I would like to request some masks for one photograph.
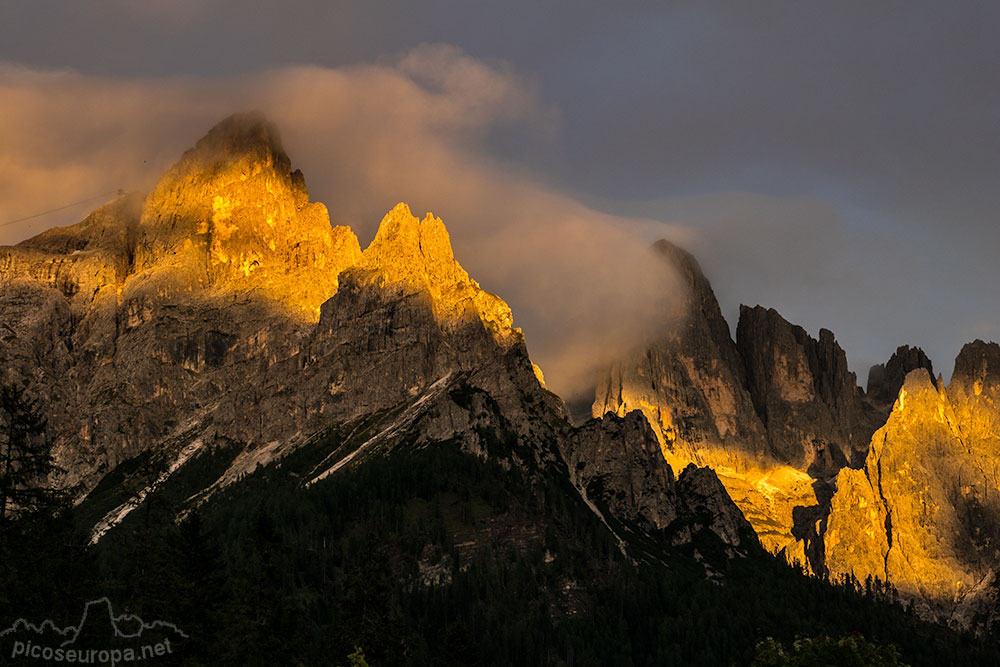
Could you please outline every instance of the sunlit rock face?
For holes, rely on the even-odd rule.
[[[236,114],[216,126],[169,170],[147,198],[138,227],[134,261],[135,273],[129,292],[145,290],[212,289],[216,291],[258,292],[315,322],[321,304],[336,291],[338,272],[360,260],[360,249],[355,234],[346,227],[332,227],[324,204],[310,202],[302,172],[292,170],[274,127],[257,114]]]
[[[57,461],[69,471],[64,482],[92,486],[103,472],[172,433],[231,389],[300,347],[305,326],[318,319],[320,305],[336,291],[338,273],[362,257],[355,234],[345,227],[331,228],[324,205],[309,203],[302,175],[291,171],[275,130],[259,115],[241,114],[223,121],[166,173],[149,197],[128,194],[101,208],[76,225],[52,229],[13,247],[0,249],[0,303],[9,335],[0,355],[6,379],[28,380],[51,410],[50,421]]]
[[[967,345],[958,357],[952,381],[946,389],[922,368],[911,372],[900,390],[887,424],[876,432],[863,470],[843,470],[838,477],[825,540],[826,561],[832,575],[852,574],[862,580],[869,576],[890,582],[905,596],[916,601],[922,613],[928,617],[945,618],[962,627],[979,626],[990,621],[990,610],[995,603],[994,578],[1000,559],[1000,479],[997,475],[997,457],[1000,452],[1000,346],[978,342]]]
[[[53,228],[15,246],[0,248],[0,279],[4,284],[23,281],[56,290],[79,309],[84,309],[93,301],[109,294],[113,295],[131,272],[131,259],[135,233],[142,206],[142,195],[132,193],[121,197],[96,210],[74,226]]]
[[[381,287],[394,285],[424,291],[430,295],[433,308],[438,320],[446,325],[460,324],[477,318],[501,340],[520,339],[522,334],[513,327],[513,319],[510,309],[502,299],[483,290],[455,260],[449,236],[442,220],[429,213],[421,221],[414,217],[405,203],[399,203],[385,216],[373,241],[365,250],[356,268],[350,272],[353,280],[376,280]]]
[[[316,321],[321,303],[336,291],[338,272],[360,260],[361,253],[356,236],[347,227],[332,227],[324,204],[310,202],[302,173],[292,171],[275,129],[258,114],[237,114],[220,123],[168,170],[148,197],[130,193],[101,208],[76,225],[51,229],[14,247],[0,249],[0,281],[27,280],[57,289],[73,302],[84,306],[110,293],[122,301],[136,300],[138,312],[145,307],[142,302],[181,292],[195,292],[204,298],[243,293],[268,298],[294,316]]]

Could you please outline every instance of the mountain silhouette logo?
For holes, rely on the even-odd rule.
[[[48,618],[37,625],[24,618],[19,618],[9,627],[0,632],[0,654],[8,664],[65,664],[122,665],[176,654],[179,646],[189,636],[174,624],[164,621],[146,622],[135,614],[115,615],[111,601],[106,597],[87,602],[78,624],[61,628]]]

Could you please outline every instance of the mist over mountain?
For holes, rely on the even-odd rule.
[[[446,220],[462,262],[485,288],[503,295],[516,311],[534,357],[560,394],[583,393],[607,338],[645,340],[645,332],[620,331],[654,312],[647,305],[666,294],[644,259],[647,246],[664,237],[692,252],[713,277],[722,312],[734,329],[741,304],[765,304],[814,334],[822,327],[834,330],[862,384],[871,365],[885,361],[902,341],[921,347],[933,359],[954,359],[965,340],[998,338],[994,323],[979,304],[993,304],[991,189],[985,186],[992,124],[977,126],[950,105],[917,124],[891,123],[880,113],[886,131],[872,133],[873,116],[851,112],[849,99],[868,99],[872,109],[896,108],[898,118],[937,107],[937,100],[973,98],[988,87],[958,85],[988,71],[978,59],[959,67],[962,58],[974,58],[977,41],[960,40],[946,50],[956,60],[938,61],[933,84],[910,91],[920,104],[889,105],[892,81],[824,101],[809,72],[793,66],[787,79],[775,79],[769,69],[786,61],[726,58],[711,41],[671,41],[675,48],[694,53],[689,59],[663,58],[649,74],[668,77],[661,90],[598,68],[607,79],[596,89],[545,68],[518,65],[521,51],[500,58],[482,54],[482,42],[417,39],[405,29],[379,58],[315,64],[282,58],[268,67],[165,75],[158,67],[140,77],[84,64],[53,67],[9,57],[0,67],[0,112],[6,129],[0,183],[0,224],[0,243],[16,243],[54,224],[69,225],[119,189],[148,192],[176,157],[178,146],[192,145],[206,129],[236,108],[261,110],[278,123],[314,198],[327,204],[334,223],[352,227],[363,246],[372,239],[383,214],[403,200],[421,214],[430,209]],[[698,23],[705,33],[729,33],[744,20],[822,58],[801,32],[734,10],[701,8],[693,13],[737,12],[734,21]],[[834,151],[795,118],[774,119],[802,108],[847,116]],[[718,99],[744,100],[744,84],[762,76],[806,105],[791,104],[777,93],[731,119]],[[593,37],[659,49],[669,42],[646,33],[637,42],[614,21]],[[594,92],[619,85],[659,101],[645,105]],[[894,26],[893,42],[918,33],[927,12],[916,12],[913,24]],[[733,42],[753,51],[775,44],[769,36],[747,42],[743,34]],[[578,58],[597,66],[581,35],[563,30],[561,36],[580,38]],[[958,142],[937,141],[939,134],[961,128],[970,133]],[[856,25],[841,19],[815,24],[817,32]],[[871,57],[886,55],[872,33],[866,33]],[[747,137],[774,136],[774,143],[749,147]],[[720,78],[712,63],[746,73]],[[915,61],[911,83],[931,73]],[[823,69],[848,89],[859,83]],[[637,126],[621,120],[624,111],[644,119]],[[213,29],[240,31],[233,23],[221,20]],[[569,344],[563,323],[572,319],[574,342]],[[862,163],[833,167],[834,156]],[[255,62],[262,52],[253,49],[241,63]],[[857,42],[845,35],[836,48]],[[904,165],[912,177],[897,180]],[[691,67],[710,69],[696,78]],[[974,152],[982,169],[971,169]],[[871,172],[885,158],[892,164]],[[775,164],[761,165],[762,152]],[[936,135],[925,129],[942,122]]]

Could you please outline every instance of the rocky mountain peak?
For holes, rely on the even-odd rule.
[[[659,240],[654,245],[654,250],[666,260],[683,279],[689,290],[688,304],[685,322],[686,328],[704,329],[722,358],[743,385],[744,382],[744,370],[730,332],[729,326],[722,314],[719,304],[709,281],[704,274],[696,258],[687,251],[666,240]]]
[[[787,402],[801,403],[814,400],[816,389],[810,361],[810,348],[815,348],[815,342],[801,327],[791,324],[772,308],[766,309],[761,306],[751,307],[741,304],[737,332],[737,344],[746,364],[750,392],[762,421],[767,424],[770,416],[769,400],[772,396]]]
[[[825,539],[826,561],[833,576],[851,573],[860,580],[870,575],[892,583],[903,595],[916,600],[918,612],[930,618],[952,613],[977,597],[975,591],[997,562],[997,540],[1000,536],[995,489],[995,413],[988,418],[977,407],[954,401],[924,367],[908,372],[886,424],[874,434],[864,467],[860,470],[843,469],[839,474]],[[976,428],[989,420],[990,428]]]
[[[229,292],[257,292],[312,320],[319,316],[319,306],[336,291],[338,272],[360,260],[360,247],[354,234],[346,227],[332,228],[325,205],[310,202],[302,173],[291,169],[276,129],[258,113],[236,114],[221,122],[169,169],[145,201],[136,236],[134,264],[139,277],[131,287],[133,292],[188,291],[207,288]]]
[[[746,366],[748,388],[759,415],[767,429],[771,451],[777,459],[800,469],[810,469],[818,476],[830,475],[851,461],[864,457],[871,434],[878,425],[878,418],[864,402],[854,374],[849,369],[845,353],[829,330],[822,329],[816,341],[801,327],[791,324],[773,309],[741,306],[736,343]]]
[[[745,388],[743,366],[711,286],[694,257],[665,239],[654,244],[654,251],[685,281],[688,292],[686,312],[678,326],[643,350],[613,364],[597,385],[592,414],[598,418],[610,412],[621,417],[633,410],[641,410],[649,421],[661,444],[665,458],[679,469],[691,462],[706,464],[717,454],[726,459],[737,450],[759,451],[763,439]]]
[[[448,232],[442,220],[428,212],[423,219],[416,218],[405,203],[399,203],[383,218],[373,241],[365,250],[356,270],[348,273],[362,280],[375,280],[382,286],[390,285],[423,291],[430,296],[435,315],[442,324],[457,324],[476,317],[501,340],[520,339],[520,331],[514,328],[511,310],[502,299],[484,290],[468,274],[455,259]]]
[[[867,384],[867,397],[875,405],[889,407],[894,402],[905,379],[910,372],[916,369],[923,368],[934,378],[933,366],[931,361],[921,348],[904,345],[899,347],[885,364],[876,364],[870,368]]]
[[[935,378],[924,368],[917,368],[907,374],[898,394],[892,410],[903,412],[908,405],[912,408],[914,403],[914,397],[920,397],[922,401],[928,401],[936,405],[938,400],[946,400],[939,393]]]
[[[219,123],[167,170],[149,195],[129,194],[108,203],[75,225],[49,230],[12,248],[0,248],[0,279],[29,280],[57,290],[83,310],[102,296],[113,297],[128,310],[149,313],[155,301],[187,295],[184,299],[221,296],[229,299],[261,298],[299,320],[317,321],[320,305],[336,292],[339,272],[361,260],[359,240],[348,227],[332,227],[324,204],[310,202],[302,173],[292,170],[275,127],[258,113],[237,114]]]
[[[240,162],[270,164],[288,167],[290,161],[283,148],[278,129],[261,112],[244,112],[231,115],[217,124],[190,149],[186,152],[172,170],[181,171],[210,171]]]
[[[435,282],[455,283],[469,280],[468,276],[455,260],[448,233],[441,219],[428,212],[422,220],[415,217],[407,204],[400,202],[383,217],[375,237],[364,253],[363,266],[379,270],[389,282],[413,281],[428,285]]]
[[[961,390],[970,395],[979,396],[985,393],[995,395],[1000,393],[1000,345],[994,342],[986,342],[978,339],[964,345],[956,360],[950,387]]]
[[[653,250],[685,281],[688,295],[685,317],[643,351],[631,351],[611,366],[597,384],[593,413],[596,418],[610,414],[623,417],[635,410],[642,411],[659,441],[662,456],[675,470],[694,470],[688,464],[708,466],[718,472],[718,479],[752,525],[766,548],[776,552],[794,542],[792,535],[792,507],[817,503],[808,474],[781,463],[771,454],[767,434],[748,392],[744,365],[709,282],[695,258],[669,241],[658,241]],[[696,480],[698,476],[683,473],[677,483]]]

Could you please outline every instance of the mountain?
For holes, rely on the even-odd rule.
[[[789,560],[813,572],[880,576],[946,615],[958,598],[936,598],[948,576],[960,576],[961,609],[972,625],[989,616],[993,535],[986,522],[995,494],[986,475],[996,424],[996,348],[979,342],[962,355],[947,397],[967,453],[938,428],[939,447],[893,459],[873,452],[910,448],[908,427],[911,378],[893,406],[862,393],[833,334],[823,329],[817,341],[770,309],[743,307],[734,340],[707,279],[693,256],[663,240],[652,249],[685,279],[689,296],[681,323],[640,350],[626,350],[598,382],[591,419],[574,425],[561,398],[547,390],[507,303],[478,284],[456,260],[444,221],[397,204],[385,215],[366,249],[348,227],[332,225],[324,205],[310,201],[303,174],[293,169],[275,127],[258,114],[238,114],[221,122],[169,169],[149,194],[125,194],[74,224],[0,250],[0,380],[22,384],[42,408],[59,472],[45,482],[74,493],[73,512],[0,534],[6,568],[0,582],[5,609],[21,603],[10,591],[30,591],[32,611],[56,599],[77,610],[83,588],[102,586],[129,614],[108,619],[122,627],[158,617],[192,631],[178,646],[180,664],[313,664],[329,662],[363,645],[373,664],[611,664],[627,653],[634,664],[745,664],[762,638],[871,631],[878,641],[900,643],[912,664],[932,664],[945,656],[967,665],[992,660],[990,644],[908,616],[887,593],[803,575]],[[953,551],[924,549],[937,579],[877,563],[915,562],[917,551],[898,534],[918,486],[906,482],[906,461],[922,457],[953,511],[928,536],[966,527]],[[925,367],[923,354],[901,349],[873,385],[892,393],[902,371]],[[891,497],[862,496],[877,513],[865,524],[851,514],[873,474],[893,488]],[[906,588],[907,577],[925,582],[925,589]]]
[[[742,306],[737,331],[737,344],[746,365],[749,390],[759,417],[765,426],[770,447],[776,458],[819,478],[831,474],[865,454],[871,434],[879,424],[879,416],[864,400],[853,373],[849,371],[845,352],[837,343],[831,330],[821,329],[818,340],[812,338],[800,327],[790,324],[772,309]]]
[[[887,422],[874,436],[863,469],[840,471],[825,538],[825,560],[831,573],[891,582],[901,593],[915,602],[924,616],[946,620],[962,627],[984,627],[996,620],[996,573],[1000,563],[1000,479],[996,476],[1000,434],[1000,346],[977,341],[964,346],[957,359],[951,381],[946,388],[941,378],[934,379],[923,366],[908,373]]]
[[[410,440],[418,445],[457,440],[463,450],[530,469],[558,468],[601,517],[662,531],[691,513],[685,491],[692,488],[692,502],[718,514],[718,525],[704,526],[731,547],[750,548],[757,541],[723,491],[692,470],[678,480],[666,462],[648,454],[655,437],[644,422],[607,420],[572,428],[561,400],[541,387],[509,308],[500,298],[481,289],[455,260],[445,225],[431,214],[418,220],[403,203],[386,214],[372,243],[362,252],[351,229],[331,226],[325,206],[310,202],[302,174],[292,170],[275,127],[257,114],[238,114],[217,125],[165,173],[148,197],[122,196],[72,227],[54,229],[0,252],[1,305],[10,335],[2,355],[6,376],[27,381],[46,406],[57,461],[66,473],[54,483],[79,486],[82,498],[123,463],[145,456],[144,476],[110,494],[94,529],[95,541],[142,503],[146,495],[204,454],[236,442],[230,461],[192,497],[200,502],[259,467],[363,420],[366,438],[336,444],[304,474],[306,484],[316,484],[344,468]],[[633,495],[639,472],[645,477],[641,503]],[[601,459],[601,446],[614,441],[616,456]]]
[[[187,436],[194,422],[203,422],[221,398],[296,349],[307,329],[317,321],[320,306],[336,287],[338,272],[361,258],[356,238],[347,227],[331,227],[324,205],[309,203],[301,173],[291,172],[273,127],[255,115],[237,115],[219,124],[167,172],[149,196],[127,195],[99,209],[75,226],[50,230],[11,248],[0,249],[1,306],[9,334],[0,359],[8,379],[34,378],[34,390],[47,404],[56,460],[68,473],[62,484],[79,484],[88,492],[111,468],[167,439],[182,448],[194,439]]]
[[[827,480],[850,461],[862,459],[869,439],[878,424],[878,414],[865,400],[831,331],[822,330],[818,341],[771,309],[742,307],[734,342],[713,291],[696,260],[689,253],[663,240],[653,248],[684,280],[689,294],[682,326],[640,350],[623,355],[598,382],[593,416],[641,410],[659,437],[665,458],[677,469],[691,463],[708,466],[717,472],[730,495],[753,525],[764,545],[773,552],[785,551],[789,558],[805,563],[798,541],[820,519],[829,492]]]
[[[997,462],[1000,425],[996,394],[1000,365],[1000,347],[980,341],[967,345],[958,357],[950,386],[933,376],[933,365],[921,349],[901,345],[886,363],[871,367],[867,393],[861,390],[832,331],[821,329],[817,340],[770,308],[742,306],[734,342],[707,280],[693,256],[663,240],[654,249],[685,281],[689,296],[682,326],[637,351],[625,351],[597,382],[594,416],[640,410],[657,434],[665,457],[675,469],[693,462],[713,469],[766,548],[818,574],[886,582],[926,618],[981,629],[995,621],[998,596],[996,573],[1000,563]]]
[[[673,462],[710,461],[716,464],[737,464],[743,451],[752,457],[767,455],[764,433],[755,417],[753,403],[747,390],[745,369],[711,287],[694,257],[666,241],[658,241],[653,250],[685,279],[689,294],[680,326],[668,332],[667,337],[613,364],[598,384],[592,410],[595,418],[611,413],[621,416],[633,410],[641,410],[656,433],[666,459]]]

